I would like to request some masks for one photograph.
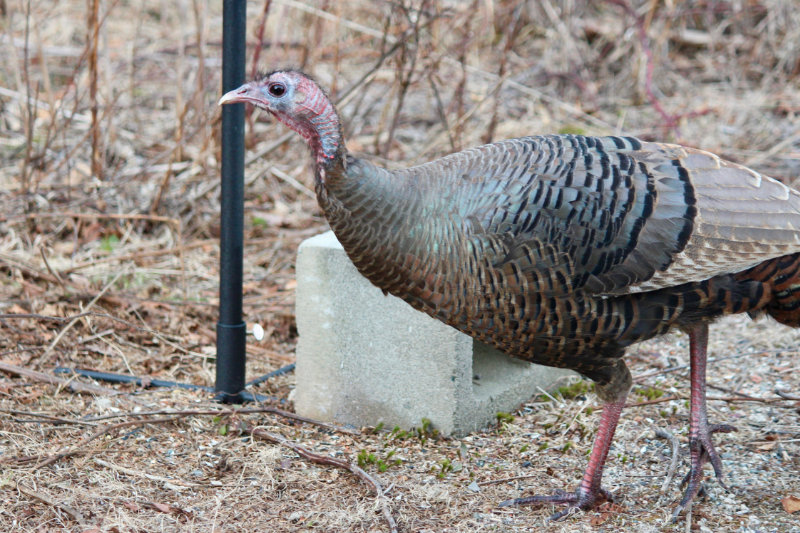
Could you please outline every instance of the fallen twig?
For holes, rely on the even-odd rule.
[[[54,218],[59,219],[64,219],[69,218],[85,220],[107,219],[114,220],[135,220],[166,223],[171,225],[177,229],[180,225],[180,219],[165,216],[141,214],[134,213],[128,214],[100,213],[80,213],[74,212],[46,213],[42,213],[36,213],[4,216],[0,216],[0,222],[19,220],[30,220]]]
[[[159,257],[165,255],[176,254],[191,249],[208,245],[215,245],[216,241],[210,239],[206,239],[180,246],[171,248],[155,250],[139,250],[135,252],[124,255],[112,255],[105,257],[97,258],[74,265],[52,273],[56,275],[60,273],[65,274],[69,274],[85,268],[96,266],[100,264],[115,262],[124,262],[132,260],[137,261],[147,258]]]
[[[667,475],[661,487],[661,495],[656,503],[656,507],[661,504],[665,496],[665,494],[674,476],[676,470],[679,457],[679,440],[670,432],[660,428],[655,429],[655,436],[661,438],[667,439],[670,443],[672,450],[672,455],[670,465],[668,469]]]
[[[79,318],[75,318],[62,328],[50,344],[41,355],[40,359],[40,363],[45,363],[50,357],[54,349],[72,326],[78,322]],[[101,299],[110,288],[113,287],[118,280],[123,274],[123,272],[118,272],[116,276],[106,284],[98,294],[90,301],[85,310],[86,311],[90,310],[95,305],[97,301]]]
[[[777,395],[784,399],[796,401],[800,401],[800,396],[795,395],[791,395],[786,392],[777,389],[773,392]]]
[[[786,353],[791,351],[784,349],[777,349],[775,350],[769,350],[761,351],[756,353],[752,352],[740,352],[726,356],[708,358],[708,363],[712,363],[724,360],[755,356],[759,354],[771,354]],[[689,368],[689,363],[652,371],[638,376],[633,379],[634,383],[640,383],[648,378],[670,373]]]
[[[16,419],[15,421],[19,423],[34,422],[34,423],[49,422],[55,424],[72,424],[79,425],[96,426],[97,424],[88,421],[77,419],[68,419],[66,418],[53,416],[48,414],[10,409],[0,409],[0,412],[17,416],[29,416],[38,420],[24,420]]]
[[[661,398],[625,405],[626,408],[634,407],[638,407],[650,405],[667,402],[674,400],[686,399],[686,396],[670,396]]]
[[[86,527],[85,519],[81,513],[75,509],[61,502],[58,502],[43,494],[32,489],[30,489],[21,484],[10,479],[0,480],[0,488],[7,484],[12,488],[30,497],[38,500],[48,505],[60,509],[74,519],[82,528]]]
[[[125,474],[132,477],[142,477],[152,481],[174,486],[176,488],[182,488],[201,487],[205,485],[195,483],[191,483],[180,480],[167,478],[150,474],[137,470],[123,467],[94,457],[93,462],[99,465]]]
[[[739,402],[751,402],[766,403],[770,404],[772,403],[781,401],[781,399],[775,398],[762,398],[746,396],[744,397],[722,397],[708,396],[706,400],[711,401]]]
[[[542,474],[538,473],[537,474],[533,474],[516,476],[500,479],[489,480],[476,483],[479,486],[485,486],[503,483],[513,481],[531,478],[540,478]]]
[[[708,383],[707,387],[721,391],[730,393],[740,397],[745,398],[756,401],[763,401],[762,399],[740,392],[736,390],[721,386]]]
[[[743,395],[740,397],[727,397],[707,396],[707,401],[742,402],[753,402],[771,404],[782,401],[780,398],[761,398]],[[675,400],[684,400],[689,399],[684,395],[675,395],[672,396],[651,400],[630,404],[626,404],[625,408],[644,406],[667,402]]]
[[[72,322],[85,317],[94,317],[105,318],[125,325],[135,330],[153,335],[166,344],[188,355],[204,358],[208,356],[186,349],[169,339],[180,340],[176,337],[148,327],[140,326],[124,319],[119,318],[107,313],[97,312],[84,312],[78,314],[66,317],[60,317],[43,315],[34,313],[16,313],[0,314],[0,320],[7,319],[23,319],[30,318],[38,320],[43,320],[59,322]],[[102,293],[98,298],[103,297]]]
[[[358,466],[341,460],[313,453],[305,448],[296,443],[291,441],[280,435],[256,427],[246,430],[253,436],[290,448],[304,458],[315,463],[333,466],[347,470],[354,474],[369,485],[376,497],[376,502],[380,505],[384,517],[392,533],[398,533],[397,525],[391,513],[387,499],[379,482]]]
[[[93,422],[115,418],[137,417],[166,415],[183,417],[188,416],[195,416],[208,415],[221,417],[224,416],[233,416],[239,414],[270,413],[307,423],[319,426],[329,430],[352,435],[358,435],[361,433],[357,430],[321,421],[316,420],[273,407],[266,406],[257,408],[225,409],[189,410],[174,411],[176,410],[160,410],[122,413],[118,413],[87,418],[86,420]]]
[[[33,469],[39,469],[54,463],[64,458],[79,453],[81,448],[90,442],[116,429],[129,426],[150,424],[165,423],[176,420],[179,417],[168,417],[166,418],[128,421],[101,427],[79,442],[63,451],[50,456],[35,465]]]

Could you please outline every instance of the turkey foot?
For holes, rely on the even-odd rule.
[[[679,504],[673,513],[673,521],[677,520],[678,516],[702,489],[703,467],[707,462],[711,463],[717,480],[722,487],[729,490],[724,481],[721,460],[713,444],[712,435],[717,432],[726,433],[737,430],[733,425],[717,424],[710,425],[705,421],[696,429],[697,434],[690,437],[690,449],[691,463],[690,470],[681,482],[681,486],[686,485],[686,490]]]
[[[618,400],[607,402],[604,407],[602,416],[589,459],[583,478],[578,488],[572,493],[558,491],[552,495],[538,495],[508,500],[499,504],[500,508],[516,505],[543,504],[559,504],[568,505],[567,509],[558,512],[549,517],[552,522],[566,517],[574,513],[578,510],[591,510],[605,501],[612,501],[611,494],[601,487],[602,472],[610,447],[618,420],[625,403],[626,392]]]
[[[672,515],[674,522],[678,516],[702,489],[703,467],[707,462],[711,463],[717,480],[723,488],[728,489],[723,480],[722,463],[713,443],[712,437],[713,433],[720,432],[726,433],[737,430],[734,426],[721,424],[709,424],[707,419],[706,398],[706,350],[708,338],[708,324],[703,324],[693,328],[689,332],[690,341],[691,389],[690,430],[689,446],[691,459],[689,472],[682,481],[682,486],[687,485],[685,493]]]
[[[569,505],[566,509],[555,513],[549,517],[549,520],[556,521],[569,516],[578,510],[591,510],[606,501],[613,501],[611,494],[603,488],[592,489],[586,490],[580,487],[574,492],[570,493],[563,491],[558,491],[551,495],[537,495],[507,500],[497,506],[504,507],[520,505],[552,504],[557,505]]]

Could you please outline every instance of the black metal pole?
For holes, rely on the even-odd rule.
[[[244,104],[223,105],[222,114],[221,207],[219,320],[217,326],[217,353],[215,389],[218,393],[218,399],[225,402],[241,403],[245,382],[245,366],[246,326],[242,319],[243,235],[244,213]],[[222,70],[222,94],[234,89],[244,83],[246,45],[246,0],[223,0]]]

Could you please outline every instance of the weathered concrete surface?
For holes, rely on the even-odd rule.
[[[461,435],[489,425],[499,411],[510,412],[542,389],[550,389],[574,373],[515,360],[414,309],[396,297],[386,296],[358,273],[331,231],[304,241],[298,249],[296,311],[299,340],[297,348],[295,407],[298,413],[313,418],[358,426],[384,424],[388,427],[419,427],[423,418],[427,418],[445,435]]]

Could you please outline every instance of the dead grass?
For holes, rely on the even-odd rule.
[[[218,112],[221,2],[0,1],[0,206],[0,362],[50,374],[58,364],[213,386],[218,264]],[[508,424],[460,439],[424,440],[365,430],[355,435],[301,423],[268,412],[197,414],[198,410],[223,410],[204,393],[112,386],[120,395],[84,394],[4,372],[0,379],[0,531],[382,531],[388,528],[368,487],[343,469],[306,462],[289,449],[248,436],[258,426],[320,454],[355,463],[360,452],[375,454],[363,469],[381,483],[401,531],[681,531],[689,526],[664,522],[680,493],[677,483],[686,467],[687,371],[666,371],[687,363],[687,339],[673,336],[640,346],[628,356],[635,374],[644,376],[625,411],[605,480],[622,506],[546,525],[549,509],[497,509],[495,503],[524,492],[547,491],[574,485],[581,473],[596,423],[596,401],[591,394],[561,400],[534,399]],[[266,10],[263,35],[258,32],[266,4],[249,2],[249,58],[260,48],[256,69],[292,65],[312,71],[340,103],[350,148],[393,166],[415,163],[488,140],[543,132],[624,133],[700,146],[797,185],[800,172],[800,13],[790,1],[684,2],[569,1],[365,2],[274,0]],[[691,529],[697,531],[800,531],[799,520],[782,509],[780,499],[800,495],[799,403],[778,397],[773,389],[798,392],[797,332],[737,316],[715,327],[709,396],[712,418],[737,424],[740,432],[718,437],[733,494],[709,483],[709,500],[694,505]],[[312,196],[309,166],[302,142],[258,113],[248,116],[245,312],[248,323],[265,325],[266,337],[248,342],[248,376],[257,376],[291,362],[296,338],[293,315],[294,255],[298,242],[326,228]],[[656,428],[669,429],[683,445],[676,477],[661,494],[671,455],[669,442],[653,437]],[[286,410],[292,375],[274,379],[257,388]]]

